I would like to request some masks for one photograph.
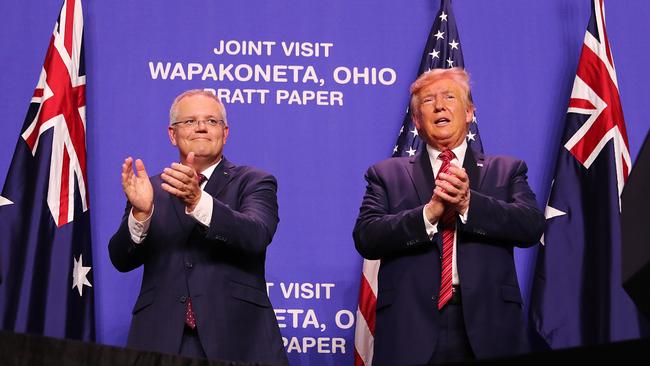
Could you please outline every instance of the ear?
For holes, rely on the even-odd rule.
[[[228,126],[224,126],[223,131],[224,136],[223,139],[223,143],[225,144],[227,140],[229,133],[229,128]]]
[[[474,112],[474,108],[468,106],[466,109],[466,120],[467,124],[471,123],[472,119],[473,121]]]
[[[168,128],[168,134],[171,142],[173,146],[177,146],[177,142],[175,136],[176,132],[174,127],[170,126]]]
[[[419,116],[417,112],[417,111],[411,113],[411,119],[414,123],[417,130],[419,131],[421,127],[421,124]]]

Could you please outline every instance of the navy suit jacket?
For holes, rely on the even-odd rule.
[[[109,251],[112,264],[123,273],[145,265],[140,293],[134,307],[127,345],[135,348],[178,354],[184,327],[185,303],[190,296],[197,321],[198,335],[208,358],[262,363],[273,365],[287,365],[287,361],[276,318],[266,291],[265,274],[266,247],[270,244],[279,220],[276,192],[277,184],[273,176],[253,168],[233,165],[224,158],[215,170],[203,189],[213,197],[213,211],[210,226],[206,228],[185,213],[185,207],[178,198],[162,190],[160,175],[152,178],[154,193],[154,210],[148,234],[143,243],[135,244],[131,239],[127,222],[131,207],[128,203],[119,229],[110,240]]]
[[[440,281],[442,243],[440,230],[431,241],[426,232],[423,216],[423,208],[433,194],[434,178],[427,150],[413,157],[391,158],[370,167],[365,176],[368,183],[353,234],[357,250],[366,259],[381,259],[379,274],[373,365],[413,365],[428,363],[436,349],[439,317],[437,303]],[[523,161],[501,156],[484,156],[468,148],[463,166],[469,175],[471,194],[466,225],[457,220],[457,266],[461,289],[463,311],[467,335],[474,353],[478,358],[483,358],[523,352],[527,350],[526,332],[523,321],[522,300],[515,270],[513,246],[527,247],[537,243],[543,231],[544,218],[537,206],[534,195],[527,182],[527,167]]]

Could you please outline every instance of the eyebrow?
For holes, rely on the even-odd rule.
[[[224,119],[211,114],[204,117],[200,117],[196,115],[192,115],[183,117],[179,117],[179,120],[188,120],[193,119],[191,120],[204,119],[212,119],[219,120]]]
[[[446,89],[438,92],[432,92],[424,94],[422,97],[424,100],[424,98],[433,96],[437,94],[443,94],[441,95],[449,94],[453,94],[453,91],[450,89]]]

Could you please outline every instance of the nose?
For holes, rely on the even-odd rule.
[[[435,98],[434,103],[434,110],[437,112],[441,111],[445,109],[445,105],[442,99],[443,98]]]
[[[195,129],[195,131],[206,131],[207,129],[207,121],[205,120],[198,120]]]

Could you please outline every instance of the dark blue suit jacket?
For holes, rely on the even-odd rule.
[[[353,234],[357,251],[367,259],[381,259],[379,275],[373,365],[414,365],[425,364],[431,359],[437,343],[439,314],[436,306],[440,283],[442,242],[440,231],[431,241],[427,236],[422,214],[424,205],[430,200],[434,186],[434,178],[427,150],[413,157],[388,159],[370,167],[366,174],[367,188]],[[457,261],[466,331],[475,355],[479,358],[491,357],[523,352],[528,350],[523,320],[522,302],[513,259],[513,246],[527,247],[537,243],[543,231],[544,218],[537,206],[534,195],[527,183],[527,167],[523,161],[497,156],[492,157],[474,153],[468,148],[463,166],[469,175],[471,193],[467,224],[457,221]]]
[[[141,291],[135,304],[127,345],[136,348],[178,354],[183,333],[186,298],[190,296],[196,317],[199,338],[209,359],[233,360],[286,366],[287,361],[276,318],[266,291],[265,276],[265,256],[279,220],[276,192],[277,185],[274,176],[249,167],[233,165],[224,158],[217,167],[204,188],[213,198],[213,212],[210,225],[207,229],[186,214],[184,205],[175,197],[162,190],[159,175],[151,179],[154,190],[154,210],[148,235],[142,243],[136,245],[131,239],[127,222],[131,206],[127,205],[120,227],[109,242],[109,251],[112,262],[119,271],[129,271],[144,265]]]

